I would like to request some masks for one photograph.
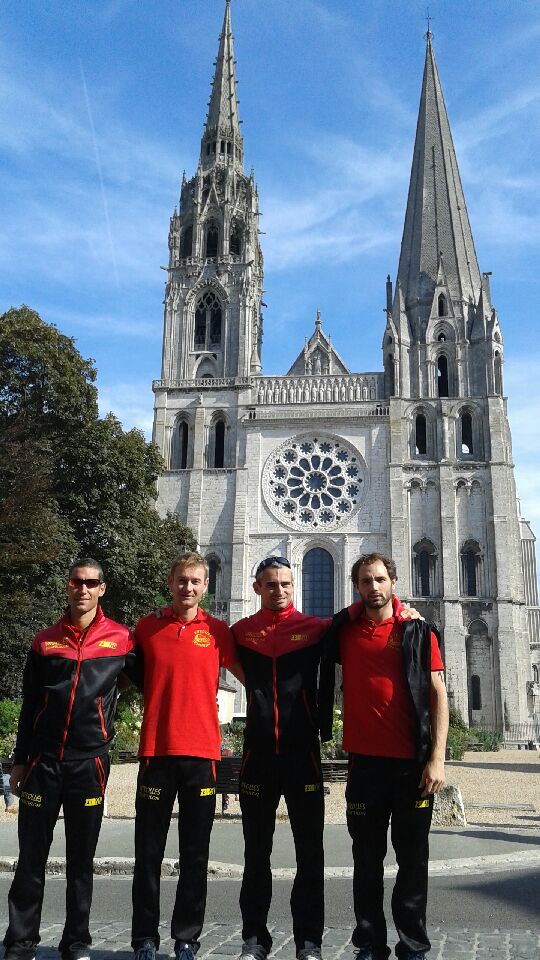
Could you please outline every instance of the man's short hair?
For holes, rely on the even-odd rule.
[[[351,570],[351,578],[354,585],[357,584],[359,570],[362,566],[372,564],[376,562],[380,562],[384,564],[391,580],[397,580],[397,574],[395,562],[391,557],[378,552],[371,552],[373,553],[361,555],[354,563]]]
[[[255,572],[255,580],[258,580],[259,576],[268,568],[276,568],[285,567],[290,569],[291,565],[288,559],[282,556],[276,556],[272,555],[262,560],[258,565]]]
[[[72,563],[68,572],[68,580],[72,577],[74,570],[85,567],[94,569],[97,571],[100,582],[104,582],[104,573],[101,564],[93,558],[89,557],[81,557]]]
[[[193,567],[200,566],[204,568],[206,580],[209,576],[209,567],[207,561],[200,553],[193,551],[189,552],[186,552],[177,556],[171,565],[170,572],[170,578],[174,577],[177,567]]]

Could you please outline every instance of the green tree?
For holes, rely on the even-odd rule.
[[[73,342],[27,307],[12,309],[0,317],[0,697],[19,696],[22,667],[31,638],[40,629],[57,619],[64,606],[66,569],[76,556],[93,555],[104,567],[108,586],[103,606],[110,615],[131,624],[142,614],[163,601],[169,564],[179,551],[196,547],[192,533],[174,516],[160,517],[155,509],[156,481],[163,464],[159,452],[138,430],[124,431],[114,415],[99,419],[97,408],[96,373],[92,360],[83,360]]]

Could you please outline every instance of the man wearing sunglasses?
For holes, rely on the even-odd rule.
[[[109,746],[113,737],[118,677],[134,644],[129,629],[105,616],[98,602],[106,590],[102,568],[98,562],[86,556],[73,564],[69,571],[67,590],[68,607],[60,622],[36,634],[27,658],[23,679],[23,698],[10,783],[12,792],[19,796],[19,860],[9,895],[9,925],[4,940],[6,960],[34,960],[38,941],[47,857],[59,811],[63,806],[66,843],[66,919],[59,947],[63,960],[86,960],[89,956],[89,920],[93,882],[93,860],[101,824],[105,789],[109,771]]]

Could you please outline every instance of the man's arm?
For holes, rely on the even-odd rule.
[[[430,757],[423,769],[419,786],[423,791],[421,796],[427,796],[439,792],[444,785],[445,779],[444,764],[449,718],[447,697],[443,671],[431,671],[430,702],[429,708],[431,727],[432,745]]]
[[[23,699],[19,718],[13,764],[10,777],[10,788],[12,793],[19,797],[19,786],[24,778],[29,755],[33,729],[34,719],[42,687],[41,666],[41,659],[35,651],[30,648],[24,668],[22,689]]]

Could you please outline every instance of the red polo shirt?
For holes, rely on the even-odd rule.
[[[351,753],[398,758],[415,758],[415,711],[403,668],[401,643],[402,621],[399,614],[401,603],[395,598],[394,616],[378,624],[363,615],[360,602],[350,607],[351,623],[342,630],[340,641],[341,662],[343,669],[343,695],[344,711],[343,748]],[[444,670],[436,636],[431,633],[431,671]]]
[[[235,646],[229,626],[199,609],[193,621],[186,622],[175,615],[172,607],[168,607],[159,618],[152,614],[140,620],[135,629],[135,640],[144,657],[144,714],[140,739],[139,756],[185,755],[218,760],[220,756],[220,736],[217,705],[217,695],[220,666],[230,667],[236,660]]]

